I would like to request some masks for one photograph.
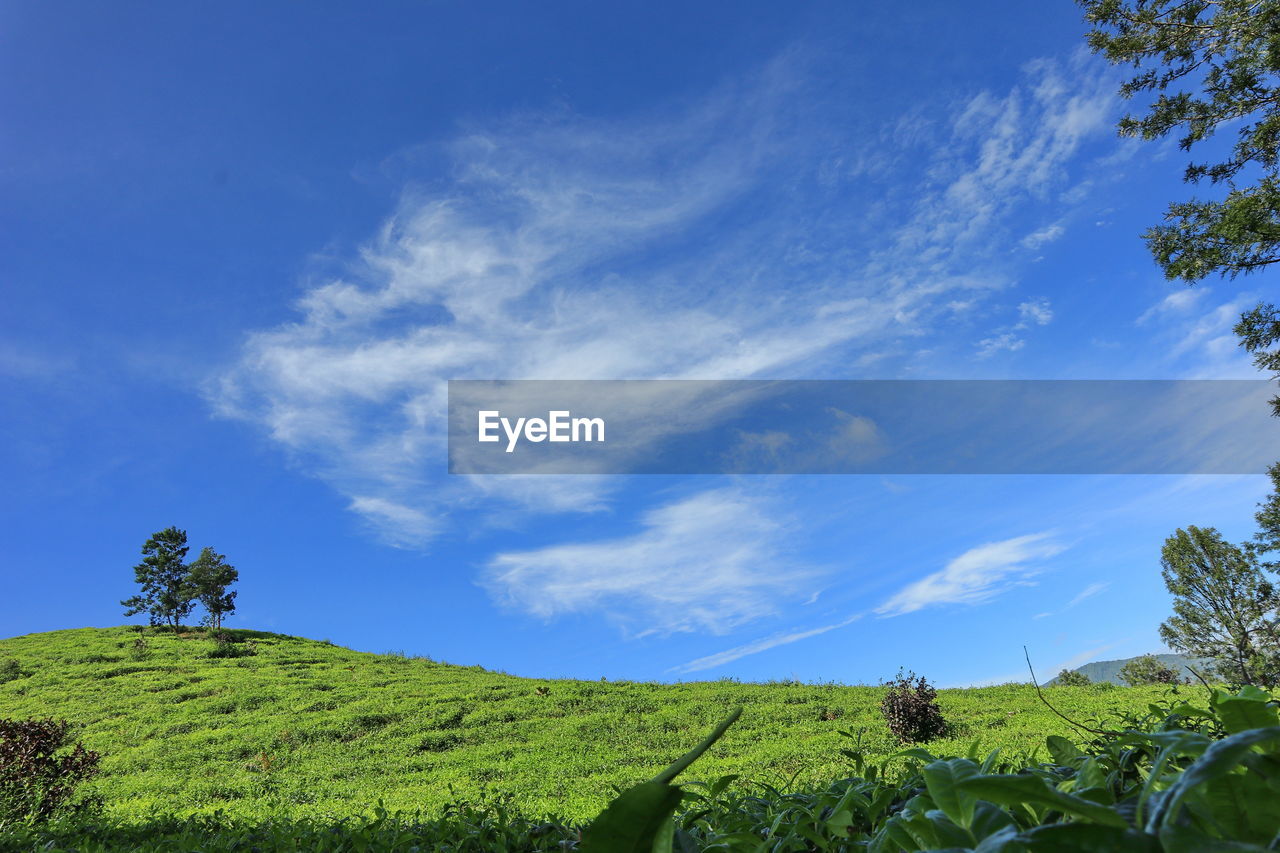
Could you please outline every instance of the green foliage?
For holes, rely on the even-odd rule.
[[[900,671],[896,679],[888,683],[889,690],[881,702],[881,712],[891,733],[903,744],[924,743],[944,735],[948,727],[937,701],[937,692],[924,677]]]
[[[125,616],[141,613],[148,614],[150,626],[167,625],[177,634],[183,619],[190,615],[198,602],[206,611],[205,622],[218,631],[225,617],[235,611],[236,592],[229,589],[238,579],[238,569],[226,563],[226,558],[209,547],[203,548],[199,556],[190,564],[183,562],[188,551],[186,532],[172,526],[154,534],[143,546],[144,561],[135,568],[135,578],[141,589],[141,593],[121,602],[126,608]]]
[[[1260,370],[1271,374],[1273,378],[1280,378],[1280,311],[1274,304],[1260,303],[1252,309],[1243,313],[1233,331],[1240,340],[1240,345],[1252,354],[1255,366]],[[1263,528],[1260,536],[1266,551],[1273,551],[1280,546],[1280,519],[1277,515],[1275,494],[1280,491],[1280,485],[1277,481],[1277,468],[1273,465],[1269,472],[1274,486],[1272,499],[1263,507],[1270,506],[1270,512],[1265,517],[1260,514],[1258,519]],[[1280,416],[1280,395],[1270,401],[1273,415]],[[1272,562],[1270,566],[1275,569],[1278,563]]]
[[[1228,157],[1216,163],[1190,163],[1184,180],[1221,186],[1225,190],[1216,199],[1170,203],[1164,222],[1143,234],[1150,250],[1168,278],[1194,282],[1214,273],[1230,277],[1262,269],[1280,260],[1280,52],[1275,35],[1280,27],[1280,0],[1079,0],[1094,28],[1087,37],[1092,48],[1114,63],[1141,69],[1119,91],[1126,98],[1145,92],[1158,94],[1143,117],[1125,116],[1119,124],[1120,134],[1154,140],[1178,131],[1185,151],[1224,128],[1234,129],[1236,136]],[[1262,303],[1243,314],[1234,331],[1259,368],[1280,378],[1280,311],[1274,304]],[[1271,400],[1273,412],[1280,417],[1279,395]]]
[[[1167,277],[1195,281],[1213,273],[1229,275],[1255,270],[1280,260],[1280,78],[1280,54],[1274,35],[1280,25],[1280,1],[1264,0],[1079,0],[1092,27],[1088,44],[1114,63],[1139,69],[1119,90],[1126,99],[1145,92],[1157,95],[1143,116],[1126,115],[1119,124],[1120,134],[1154,140],[1178,131],[1182,149],[1188,150],[1226,126],[1235,130],[1235,142],[1226,158],[1216,163],[1191,163],[1184,178],[1193,184],[1204,180],[1227,189],[1223,198],[1171,204],[1165,225],[1153,227],[1144,236]]]
[[[1092,683],[1088,676],[1083,673],[1074,670],[1062,669],[1054,680],[1053,686],[1064,687],[1081,687],[1090,685]]]
[[[225,821],[247,825],[270,818],[293,822],[361,815],[380,800],[389,811],[422,811],[435,817],[452,802],[477,802],[485,791],[509,791],[520,813],[579,826],[600,812],[615,792],[652,777],[661,757],[678,755],[736,706],[744,715],[686,775],[708,782],[735,774],[731,792],[763,789],[820,790],[851,772],[841,730],[858,734],[857,750],[890,774],[910,765],[879,714],[884,688],[830,684],[701,682],[671,684],[530,679],[411,657],[391,658],[292,637],[235,628],[222,632],[258,646],[256,656],[209,660],[210,643],[147,631],[151,658],[137,663],[127,657],[137,631],[116,628],[61,631],[0,640],[0,658],[17,657],[33,675],[0,687],[0,707],[9,716],[57,716],[73,721],[86,747],[103,753],[102,773],[89,786],[104,797],[108,819],[136,825],[155,813],[208,816],[220,811]],[[1073,728],[1045,708],[1029,685],[938,690],[937,701],[951,727],[928,747],[940,754],[967,755],[971,744],[1014,757],[1042,749],[1046,735],[1070,736]],[[1078,721],[1109,719],[1121,711],[1142,712],[1163,689],[1094,687],[1052,690],[1054,705]],[[261,753],[273,759],[269,789],[256,760]],[[823,710],[841,711],[833,721]]]
[[[149,643],[145,637],[140,634],[133,641],[129,647],[129,658],[136,662],[148,660],[151,656],[151,648]]]
[[[167,624],[176,632],[181,622],[192,611],[194,595],[189,583],[189,572],[184,560],[188,550],[186,532],[172,526],[152,535],[142,546],[143,561],[134,568],[136,581],[142,589],[139,594],[121,602],[126,608],[125,616],[145,613],[153,626]]]
[[[26,674],[23,670],[18,660],[12,658],[0,661],[0,684],[16,680]]]
[[[1141,656],[1130,661],[1121,668],[1119,676],[1124,683],[1130,686],[1143,686],[1165,684],[1177,684],[1182,680],[1177,671],[1164,665],[1156,656],[1148,654]]]
[[[212,635],[213,647],[206,656],[211,659],[228,658],[237,658],[250,657],[257,654],[257,643],[253,639],[246,642],[234,634],[226,632],[217,632]]]
[[[99,754],[87,750],[79,743],[67,750],[69,723],[47,719],[12,720],[0,718],[0,831],[17,823],[39,823],[70,811],[83,811],[92,804],[91,800],[74,801],[73,796],[78,785],[97,774]]]
[[[1174,597],[1174,614],[1160,626],[1160,635],[1171,648],[1199,657],[1212,659],[1219,675],[1231,683],[1273,686],[1280,682],[1280,623],[1276,612],[1280,598],[1250,552],[1226,542],[1215,529],[1190,526],[1168,538],[1162,551],[1162,575],[1166,588]]]
[[[223,618],[234,612],[236,593],[228,588],[238,580],[238,570],[225,562],[225,556],[218,554],[211,548],[205,547],[188,568],[188,582],[192,596],[205,608],[207,621],[215,630],[221,628]]]
[[[462,799],[431,815],[374,808],[371,816],[290,820],[274,815],[253,823],[218,814],[183,818],[148,816],[135,823],[110,820],[61,824],[12,834],[17,849],[100,851],[119,849],[208,853],[227,851],[356,850],[538,851],[573,850],[718,851],[945,851],[1065,853],[1091,851],[1145,851],[1157,853],[1272,849],[1280,831],[1280,719],[1268,694],[1254,687],[1232,694],[1214,690],[1204,709],[1179,701],[1176,694],[1126,718],[1127,728],[1084,742],[1054,734],[1042,743],[1050,759],[994,753],[933,754],[917,747],[877,760],[856,749],[847,753],[854,775],[843,774],[837,782],[785,790],[767,783],[744,785],[733,775],[677,788],[670,784],[721,733],[732,719],[721,724],[709,739],[656,778],[619,793],[585,832],[569,820],[553,816],[532,818],[506,798]]]
[[[621,792],[591,824],[584,834],[583,850],[589,853],[669,853],[672,849],[675,828],[671,818],[682,799],[682,790],[670,783],[712,746],[741,715],[741,709],[737,709],[692,750],[674,762],[652,779]]]
[[[1280,556],[1280,463],[1275,463],[1269,467],[1267,472],[1272,484],[1272,491],[1263,502],[1259,504],[1255,517],[1258,527],[1252,547],[1253,554],[1258,557],[1269,555]],[[1265,568],[1274,571],[1280,570],[1280,559],[1260,560],[1259,564]],[[1274,370],[1280,373],[1280,362]],[[1276,327],[1280,330],[1280,318]]]

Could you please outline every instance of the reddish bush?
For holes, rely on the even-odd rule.
[[[897,678],[887,683],[889,690],[881,704],[882,713],[891,732],[903,743],[923,743],[945,734],[947,726],[936,700],[937,692],[923,676],[918,677],[913,673],[899,671]]]
[[[43,822],[59,812],[87,806],[91,801],[72,802],[72,796],[77,785],[93,777],[98,772],[99,754],[85,749],[79,742],[67,751],[67,737],[70,725],[65,721],[31,719],[25,720],[0,719],[0,826],[17,821]]]

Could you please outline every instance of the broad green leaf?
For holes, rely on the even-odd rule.
[[[732,713],[693,749],[675,761],[651,780],[626,790],[617,796],[593,822],[585,833],[582,850],[588,853],[671,853],[674,828],[672,817],[683,796],[681,790],[668,784],[719,739],[741,714],[740,707]]]
[[[1064,737],[1053,735],[1045,739],[1050,754],[1057,764],[1074,766],[1074,760],[1081,757],[1085,754],[1071,741]]]
[[[1006,776],[989,775],[973,777],[959,782],[958,786],[980,798],[1003,805],[1035,804],[1105,825],[1121,827],[1128,826],[1123,818],[1110,808],[1062,792],[1049,786],[1043,779],[1029,775]]]
[[[1166,827],[1160,831],[1160,840],[1165,853],[1267,853],[1269,848],[1244,842],[1226,841],[1210,837],[1193,829],[1184,827]]]
[[[1243,841],[1268,842],[1280,832],[1280,799],[1264,780],[1252,775],[1230,774],[1209,780],[1184,800],[1184,807],[1200,818],[1201,825],[1216,826],[1220,835]]]
[[[661,782],[649,781],[628,789],[612,801],[594,821],[584,835],[582,850],[588,853],[663,853],[662,841],[665,834],[665,850],[670,850],[672,823],[671,818],[682,797],[680,789]]]
[[[972,794],[962,790],[957,786],[960,781],[979,775],[979,768],[974,762],[966,759],[952,759],[952,760],[932,762],[923,769],[923,777],[930,795],[936,805],[954,824],[967,829],[972,821],[976,799]]]
[[[1085,823],[1067,823],[1037,827],[1018,836],[1028,853],[1059,853],[1064,850],[1073,853],[1116,853],[1121,850],[1130,853],[1159,853],[1160,847],[1155,838],[1126,828]]]
[[[1252,729],[1256,729],[1280,725],[1280,720],[1276,708],[1266,703],[1270,696],[1255,688],[1245,688],[1236,695],[1219,699],[1214,703],[1218,716],[1227,732],[1233,734]]]
[[[984,838],[974,849],[974,853],[1005,853],[1005,851],[1016,851],[1020,853],[1024,849],[1018,838],[1018,829],[1015,825],[1011,824]]]
[[[1016,833],[1018,827],[1013,818],[1004,810],[993,804],[985,802],[978,802],[975,807],[973,819],[970,826],[970,831],[976,839],[980,841],[1001,831],[1008,827],[1013,827]]]
[[[1255,746],[1280,739],[1280,728],[1275,726],[1241,732],[1213,744],[1166,790],[1152,810],[1146,826],[1147,833],[1155,833],[1170,825],[1175,820],[1182,801],[1198,787],[1211,779],[1217,778],[1235,770]]]
[[[686,753],[654,777],[652,782],[669,783],[681,772],[689,766],[719,739],[740,716],[742,712],[742,708],[737,708],[716,727],[712,732],[690,751]]]

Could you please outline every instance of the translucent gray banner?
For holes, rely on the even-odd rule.
[[[1275,386],[1265,380],[727,380],[454,380],[449,382],[449,472],[460,474],[1257,474],[1280,458],[1280,422],[1269,416]]]

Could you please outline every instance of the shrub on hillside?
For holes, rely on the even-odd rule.
[[[214,646],[208,654],[208,658],[237,658],[257,655],[256,641],[251,640],[246,643],[242,642],[240,637],[220,631],[213,636]]]
[[[129,649],[129,656],[132,661],[139,662],[149,659],[151,655],[151,647],[145,636],[139,635],[134,640]]]
[[[1129,686],[1140,686],[1162,684],[1178,684],[1181,680],[1177,671],[1164,665],[1160,660],[1153,655],[1144,655],[1130,661],[1123,666],[1118,674],[1120,679]]]
[[[912,672],[899,671],[897,678],[887,684],[889,690],[881,703],[881,711],[889,729],[901,743],[925,743],[946,733],[947,725],[936,699],[937,691],[923,676],[917,676]]]
[[[31,719],[25,720],[0,719],[0,827],[22,822],[43,822],[61,813],[82,811],[97,804],[95,799],[72,800],[75,788],[98,773],[99,755],[78,743],[67,749],[70,724],[65,721]]]
[[[1072,687],[1085,686],[1092,684],[1088,676],[1081,672],[1063,668],[1054,680],[1054,686],[1068,686]]]
[[[0,684],[6,683],[17,679],[25,675],[19,663],[16,659],[6,659],[0,663]]]

